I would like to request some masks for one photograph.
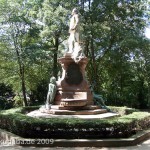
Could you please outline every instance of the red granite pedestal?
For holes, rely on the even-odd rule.
[[[94,106],[93,97],[91,92],[90,87],[85,77],[85,69],[88,62],[88,58],[84,57],[77,63],[71,58],[71,55],[67,54],[63,57],[58,59],[58,61],[61,65],[62,69],[62,76],[57,82],[57,93],[54,100],[54,105],[51,106],[51,109],[48,110],[48,109],[41,108],[40,111],[44,113],[68,115],[78,114],[79,116],[80,114],[87,115],[98,114],[107,112],[107,110],[103,109],[102,109],[98,106]]]

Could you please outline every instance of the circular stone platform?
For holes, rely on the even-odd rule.
[[[114,117],[119,116],[118,114],[110,112],[107,112],[102,114],[88,115],[57,115],[53,114],[43,113],[38,110],[34,110],[36,111],[33,111],[27,114],[27,116],[38,118],[61,118],[59,119],[66,118],[75,118],[90,119],[101,119]]]

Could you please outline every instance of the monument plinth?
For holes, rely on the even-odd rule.
[[[57,83],[57,94],[55,98],[55,104],[68,107],[73,106],[79,106],[92,105],[93,103],[92,98],[93,100],[92,94],[90,90],[89,86],[85,78],[85,69],[88,62],[88,60],[86,57],[81,59],[79,62],[80,63],[75,63],[71,56],[66,56],[68,57],[63,57],[58,59],[58,62],[61,64],[62,68],[62,76]]]

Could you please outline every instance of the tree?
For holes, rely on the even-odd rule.
[[[133,91],[132,81],[136,77],[132,74],[136,73],[136,69],[133,62],[138,50],[141,53],[143,53],[143,49],[140,45],[148,45],[143,40],[144,29],[146,25],[146,21],[144,20],[143,16],[147,15],[146,9],[147,1],[126,1],[122,0],[122,1],[117,0],[113,1],[107,1],[97,0],[91,1],[89,0],[89,3],[82,3],[84,10],[81,11],[84,19],[83,25],[85,45],[85,53],[89,59],[89,64],[87,69],[88,73],[87,73],[90,83],[96,83],[95,90],[96,92],[100,92],[105,95],[108,100],[109,104],[122,105],[129,105],[133,106],[128,100],[129,99],[135,101],[134,106],[138,103],[137,96],[138,90]],[[134,83],[134,84],[140,91],[138,82]],[[137,59],[140,60],[140,57]]]
[[[66,28],[67,30],[66,22],[67,10],[64,8],[66,4],[62,1],[58,0],[54,1],[44,0],[39,10],[38,16],[38,21],[42,24],[42,28],[41,33],[42,42],[46,44],[50,52],[49,53],[52,58],[53,62],[53,77],[54,75],[57,79],[58,68],[57,65],[57,61],[59,46],[64,39],[64,35],[66,35]]]
[[[16,81],[19,77],[19,81],[21,81],[21,88],[25,107],[27,104],[26,96],[27,88],[27,84],[26,86],[27,80],[26,71],[29,70],[28,68],[32,61],[35,57],[35,55],[30,55],[33,50],[33,48],[37,50],[41,49],[41,45],[37,44],[38,30],[34,22],[30,17],[28,4],[26,5],[25,1],[21,2],[16,0],[15,2],[7,1],[1,1],[1,31],[1,39],[0,37],[2,47],[1,50],[2,57],[3,61],[6,60],[2,65],[5,72],[9,63],[10,65],[10,69],[9,71],[8,69],[6,74],[11,73],[11,76],[8,75],[11,82],[15,82],[19,83]],[[13,78],[16,79],[16,80],[12,80]],[[7,79],[5,78],[5,80],[9,80]],[[15,83],[12,84],[15,85]]]

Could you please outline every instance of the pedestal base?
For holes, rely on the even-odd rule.
[[[75,63],[73,59],[71,58],[70,54],[66,53],[65,57],[59,58],[58,61],[61,64],[62,68],[62,76],[57,82],[57,93],[54,100],[54,105],[72,106],[78,106],[93,105],[93,97],[92,93],[90,89],[90,86],[85,78],[85,69],[88,62],[88,59],[85,57],[81,59],[78,63]]]
[[[80,100],[76,99],[61,99],[60,106],[67,107],[75,106],[76,107],[81,106],[85,106],[87,104],[87,100],[85,99],[78,99]]]
[[[69,107],[62,107],[59,105],[52,105],[51,108],[52,109],[40,108],[40,112],[49,114],[60,115],[87,115],[102,114],[107,112],[107,110],[106,109],[102,109],[98,106],[91,105],[83,107],[82,106],[82,111],[81,108],[77,107],[78,108],[73,107],[75,108]]]

